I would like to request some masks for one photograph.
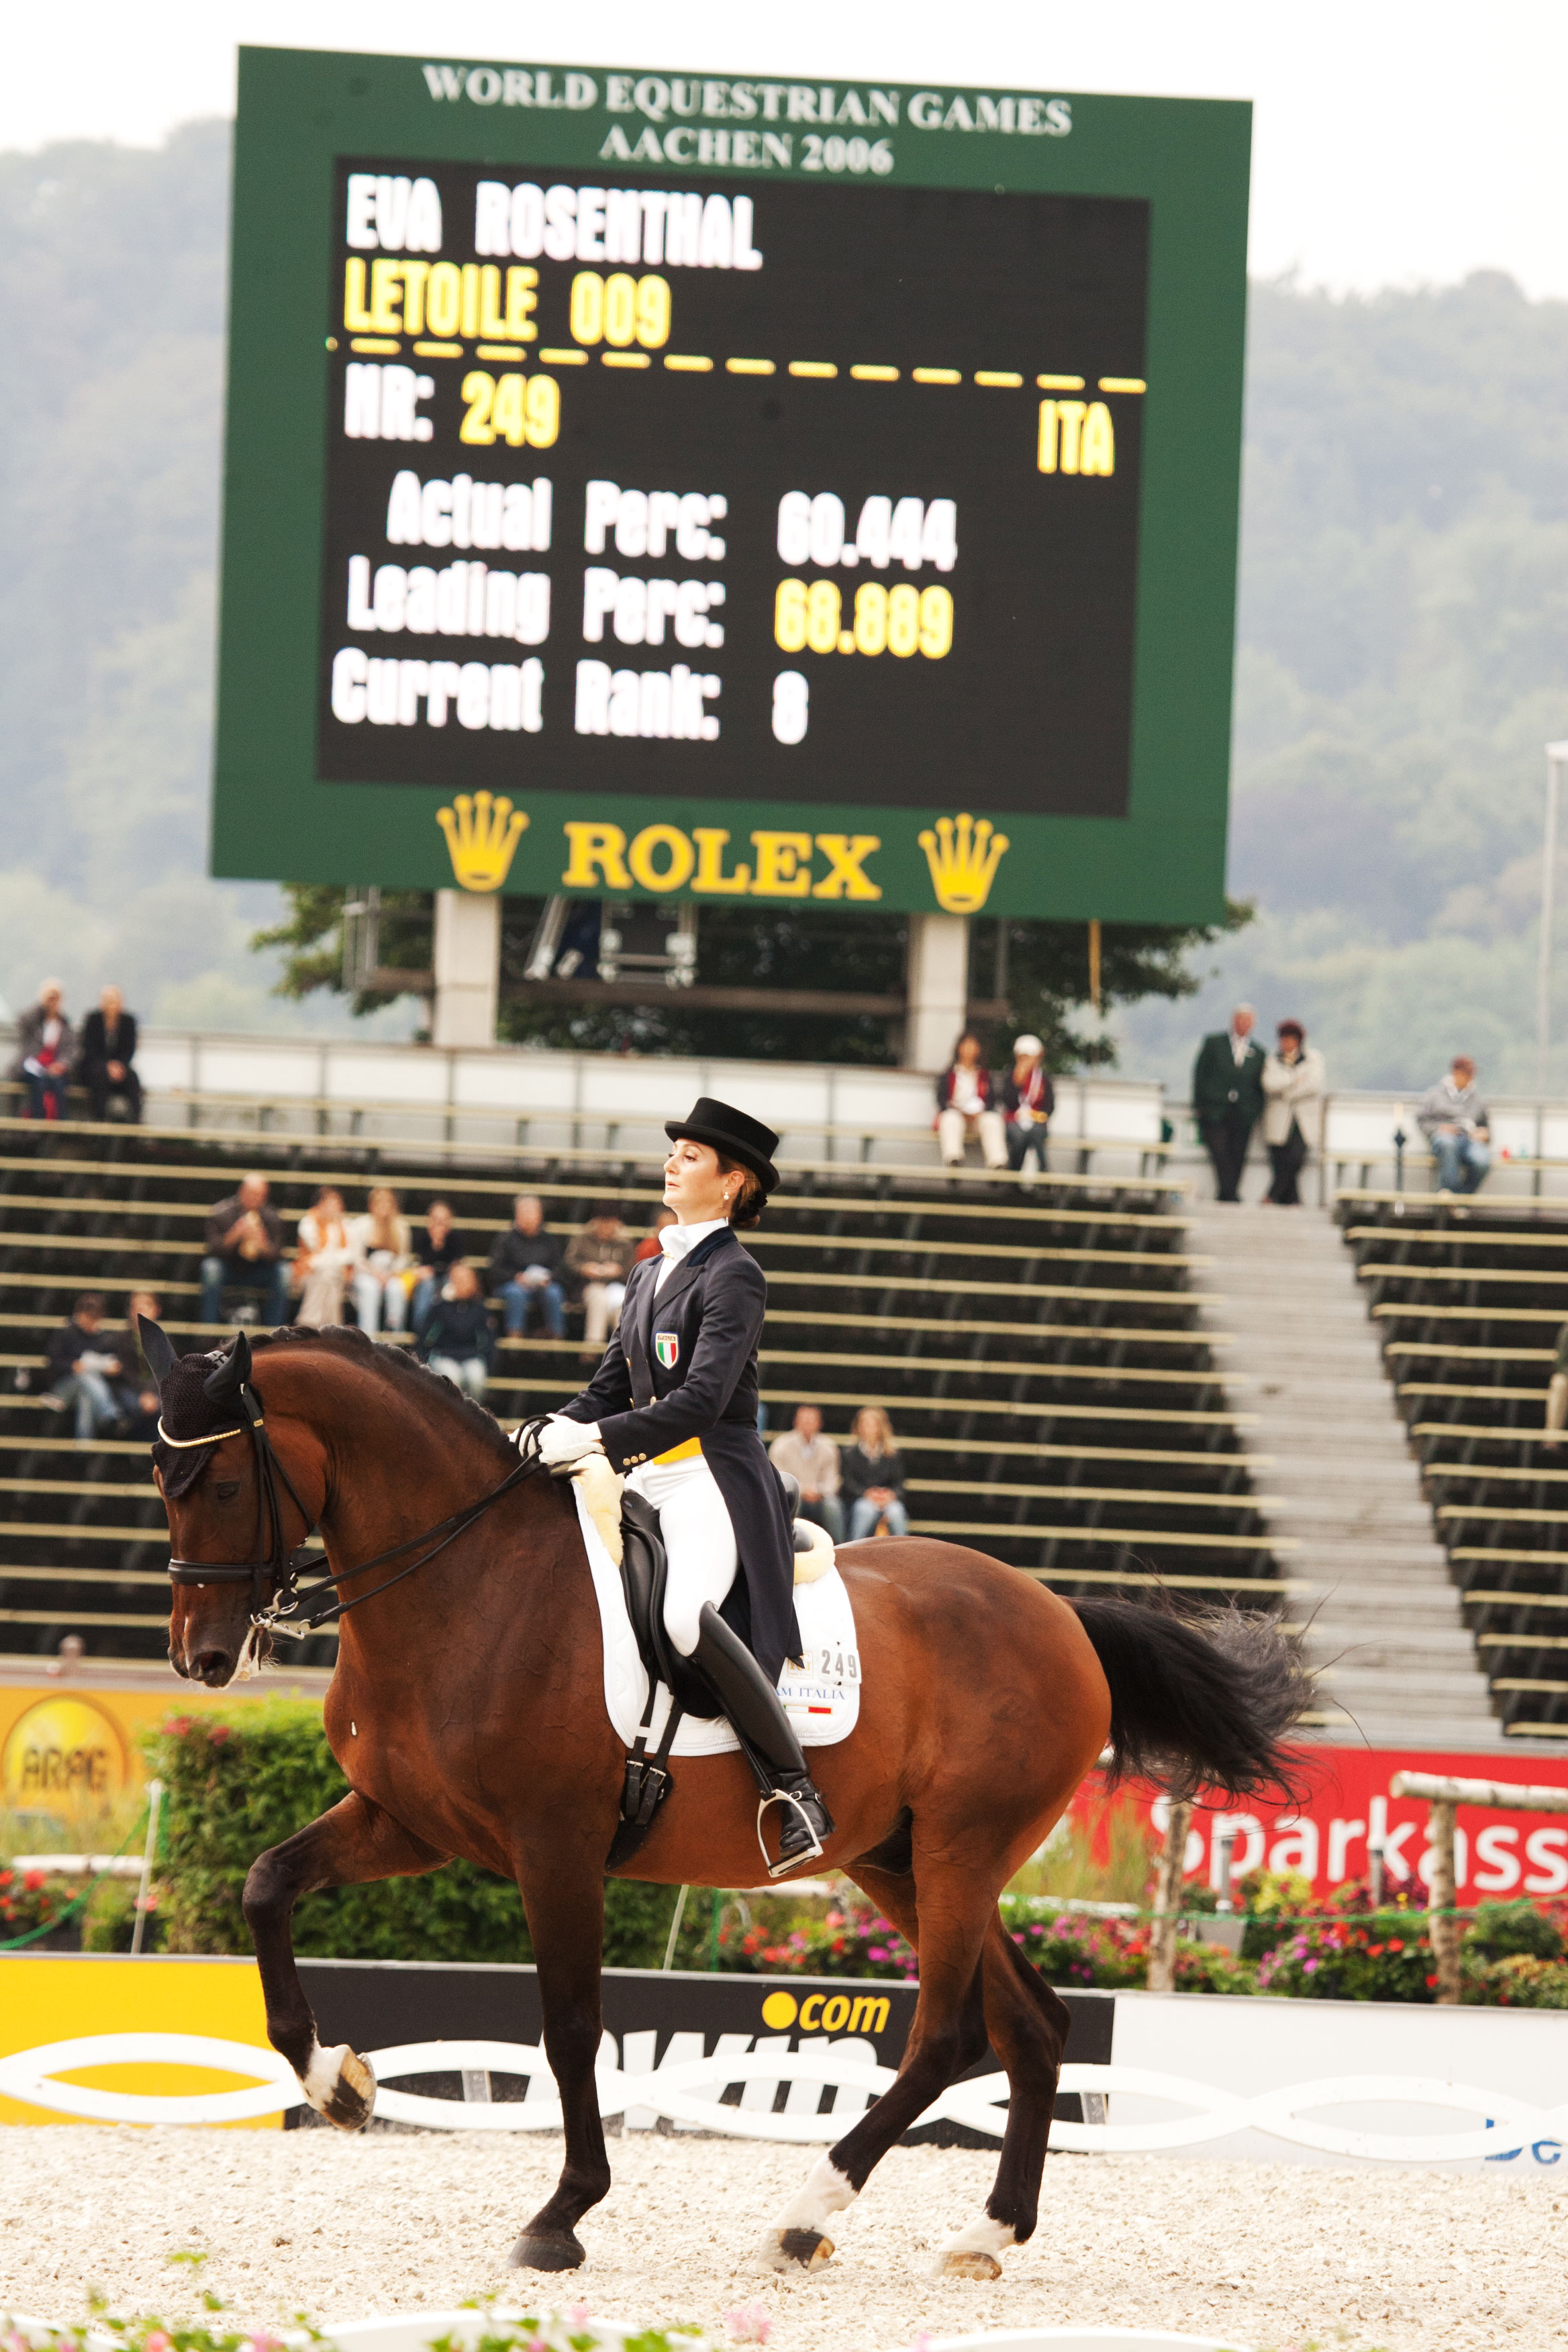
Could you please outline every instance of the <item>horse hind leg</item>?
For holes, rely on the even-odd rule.
[[[299,1899],[308,1893],[395,1876],[419,1874],[437,1867],[447,1857],[413,1837],[370,1800],[354,1792],[292,1837],[258,1857],[246,1878],[244,1913],[254,1941],[262,1985],[269,2042],[293,2066],[310,2106],[340,2129],[356,2131],[370,2122],[377,2085],[371,2067],[347,2044],[323,2050],[294,1958],[290,1916]]]
[[[1026,1961],[994,1914],[986,1937],[982,1969],[985,2021],[990,2042],[1005,2068],[1009,2087],[1008,2115],[996,2178],[983,2214],[943,2246],[936,2265],[936,2276],[994,2281],[1001,2276],[1003,2252],[1032,2236],[1037,2221],[1038,2196],[1068,2014],[1065,2003]]]
[[[849,1874],[921,1954],[920,1999],[898,2079],[817,2164],[756,2251],[759,2266],[784,2273],[820,2268],[836,2252],[827,2225],[855,2201],[878,2161],[950,2083],[984,2053],[986,2036],[979,1962],[993,1892],[979,1892],[956,1874],[928,1864],[918,1915],[913,1876],[856,1865]]]

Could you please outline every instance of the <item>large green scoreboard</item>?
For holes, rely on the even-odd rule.
[[[1213,919],[1223,900],[1240,442],[1249,109],[1226,103],[243,49],[237,131],[214,872],[226,877],[694,899],[792,898],[891,908],[1150,922]]]

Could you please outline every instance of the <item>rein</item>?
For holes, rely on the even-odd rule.
[[[247,1383],[239,1386],[237,1401],[242,1422],[235,1427],[192,1440],[163,1440],[180,1448],[218,1444],[241,1433],[249,1435],[256,1462],[258,1495],[257,1557],[246,1562],[209,1563],[170,1558],[167,1570],[174,1585],[250,1583],[250,1625],[261,1631],[305,1640],[320,1625],[379,1595],[427,1564],[507,1495],[542,1466],[537,1448],[525,1453],[500,1486],[437,1524],[351,1568],[329,1572],[301,1588],[299,1578],[323,1556],[303,1547],[286,1552],[279,1480],[298,1510],[310,1535],[319,1530],[266,1433],[263,1402]],[[332,1599],[292,1623],[288,1616],[326,1591],[426,1544],[431,1548],[374,1589],[348,1601]]]

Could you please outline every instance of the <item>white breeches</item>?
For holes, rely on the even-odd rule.
[[[696,1454],[674,1464],[644,1463],[629,1474],[626,1483],[657,1509],[668,1559],[664,1625],[675,1648],[683,1657],[692,1654],[700,1636],[700,1613],[705,1601],[719,1607],[732,1585],[739,1565],[737,1540],[728,1509],[707,1461]]]

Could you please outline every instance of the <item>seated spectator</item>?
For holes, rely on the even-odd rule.
[[[138,1317],[157,1322],[162,1318],[159,1297],[149,1291],[132,1292],[128,1303],[126,1326],[113,1345],[122,1369],[112,1383],[121,1422],[121,1435],[150,1442],[155,1437],[160,1408],[159,1388],[142,1352]]]
[[[985,1164],[992,1169],[1005,1168],[1008,1161],[1005,1121],[995,1105],[995,1090],[992,1074],[983,1066],[981,1039],[973,1032],[965,1031],[956,1042],[952,1064],[936,1079],[937,1121],[940,1152],[945,1165],[955,1166],[962,1164],[966,1139],[978,1135]]]
[[[401,1331],[407,1318],[408,1295],[402,1277],[413,1263],[410,1228],[400,1213],[396,1192],[385,1185],[371,1189],[366,1213],[349,1222],[348,1237],[353,1255],[352,1274],[356,1318],[360,1328],[374,1336],[379,1329]]]
[[[568,1244],[563,1263],[566,1273],[582,1283],[584,1316],[584,1351],[602,1351],[610,1332],[617,1327],[627,1277],[636,1256],[636,1246],[614,1202],[600,1202],[580,1233]]]
[[[897,1449],[888,1414],[879,1408],[863,1408],[855,1417],[851,1444],[843,1449],[840,1458],[843,1488],[849,1506],[850,1540],[860,1540],[880,1533],[901,1537],[908,1533],[908,1516],[904,1497],[906,1473],[902,1455]]]
[[[45,1373],[51,1393],[62,1408],[75,1407],[75,1439],[85,1444],[118,1426],[121,1411],[111,1383],[123,1373],[122,1362],[110,1343],[99,1338],[104,1309],[102,1297],[89,1292],[77,1297],[70,1320],[51,1337],[47,1346]]]
[[[17,1021],[17,1051],[9,1075],[25,1082],[28,1094],[21,1116],[32,1119],[59,1120],[65,1114],[67,1088],[79,1048],[76,1034],[64,1012],[61,982],[48,978],[40,983],[37,1002],[22,1013]]]
[[[280,1220],[269,1202],[268,1179],[254,1172],[243,1178],[235,1194],[218,1202],[208,1214],[202,1264],[201,1320],[209,1326],[222,1321],[222,1293],[226,1287],[247,1290],[262,1297],[264,1321],[275,1327],[288,1320],[289,1277],[283,1256],[283,1233]]]
[[[802,1497],[798,1515],[824,1528],[836,1543],[843,1537],[843,1513],[839,1498],[840,1449],[822,1434],[823,1417],[819,1407],[801,1404],[795,1412],[793,1429],[775,1439],[769,1449],[769,1458],[777,1470],[798,1480]]]
[[[458,1260],[451,1268],[442,1291],[429,1312],[418,1349],[427,1368],[453,1383],[476,1402],[483,1402],[493,1360],[495,1336],[476,1271],[467,1261]]]
[[[1044,1067],[1044,1045],[1037,1036],[1028,1033],[1015,1039],[1013,1066],[1002,1090],[1002,1108],[1006,1125],[1007,1162],[1014,1171],[1022,1172],[1026,1184],[1034,1181],[1027,1166],[1032,1156],[1037,1173],[1045,1174],[1048,1120],[1054,1109],[1054,1087]]]
[[[454,1264],[468,1254],[464,1238],[456,1229],[449,1203],[438,1198],[427,1204],[425,1236],[415,1240],[410,1324],[416,1338],[422,1333],[426,1319],[443,1288]]]
[[[1454,1057],[1449,1075],[1431,1087],[1422,1097],[1417,1115],[1419,1127],[1429,1141],[1436,1164],[1439,1192],[1470,1194],[1479,1189],[1489,1168],[1489,1117],[1476,1087],[1476,1066],[1469,1056],[1462,1055]]]
[[[560,1280],[563,1255],[561,1243],[543,1230],[543,1206],[536,1196],[518,1195],[514,1203],[514,1225],[498,1237],[490,1254],[488,1271],[489,1288],[501,1298],[507,1336],[522,1337],[528,1320],[531,1303],[536,1307],[552,1339],[565,1338],[564,1297]]]
[[[82,1028],[80,1045],[80,1070],[90,1097],[92,1120],[106,1122],[111,1100],[123,1100],[130,1122],[140,1123],[142,1108],[142,1083],[132,1065],[139,1037],[135,1016],[124,1010],[121,990],[110,983],[100,992],[100,1007],[88,1013]]]
[[[321,1328],[342,1323],[346,1280],[355,1258],[341,1193],[334,1187],[319,1189],[312,1206],[299,1221],[293,1281],[301,1291],[297,1320],[301,1324]]]
[[[665,1227],[677,1222],[676,1213],[667,1206],[661,1205],[656,1211],[650,1229],[637,1244],[634,1254],[634,1263],[662,1255],[658,1235]]]

